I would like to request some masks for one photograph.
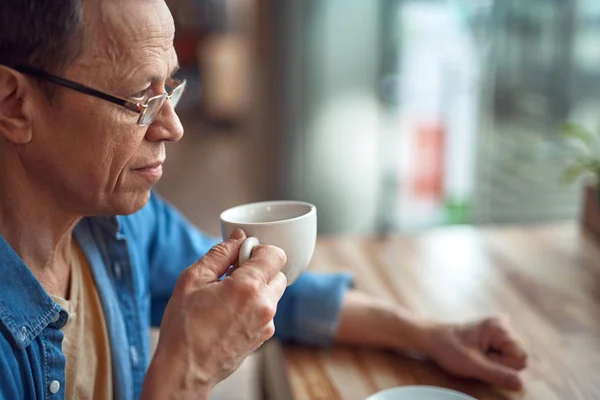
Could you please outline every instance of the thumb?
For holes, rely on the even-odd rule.
[[[236,229],[231,234],[227,240],[214,246],[197,262],[190,267],[200,281],[207,283],[216,281],[227,272],[230,266],[236,262],[239,256],[240,247],[246,238],[245,233],[240,229]]]
[[[479,353],[472,356],[473,373],[473,377],[501,388],[516,391],[522,389],[522,382],[516,370],[496,362],[482,354]]]

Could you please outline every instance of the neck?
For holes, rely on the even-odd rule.
[[[23,170],[14,167],[15,163],[0,162],[0,186],[2,190],[0,197],[0,233],[25,263],[49,294],[66,297],[69,283],[72,233],[75,226],[81,218],[60,208],[56,198],[45,188],[34,185]]]

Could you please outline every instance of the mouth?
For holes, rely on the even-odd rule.
[[[162,174],[162,169],[163,161],[158,161],[142,166],[143,167],[132,168],[132,172],[139,174],[144,175],[150,178],[155,178],[155,179],[159,178]]]

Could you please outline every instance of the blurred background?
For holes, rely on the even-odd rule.
[[[187,132],[181,142],[169,146],[167,164],[158,191],[177,206],[196,224],[212,234],[219,235],[219,213],[232,205],[268,199],[296,199],[312,202],[318,207],[320,234],[408,232],[449,224],[494,224],[527,223],[575,218],[580,208],[582,185],[562,186],[559,180],[565,161],[560,126],[569,120],[595,127],[600,119],[600,2],[596,0],[284,0],[167,0],[176,20],[176,44],[182,71],[190,83],[178,111]]]

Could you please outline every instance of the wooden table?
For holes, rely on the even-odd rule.
[[[480,383],[457,379],[445,373],[428,361],[413,359],[391,352],[339,347],[327,350],[270,344],[265,350],[267,357],[267,383],[277,398],[344,400],[363,399],[377,391],[396,386],[418,384],[442,386],[462,391],[482,400],[520,399],[537,400],[561,400],[600,399],[600,248],[594,239],[582,233],[574,223],[548,226],[492,228],[461,227],[440,229],[414,237],[363,238],[345,237],[319,239],[311,266],[312,270],[325,271],[351,270],[355,274],[357,288],[411,309],[425,317],[446,321],[459,321],[500,312],[509,313],[530,354],[529,367],[524,374],[525,390],[520,393],[504,392]]]

